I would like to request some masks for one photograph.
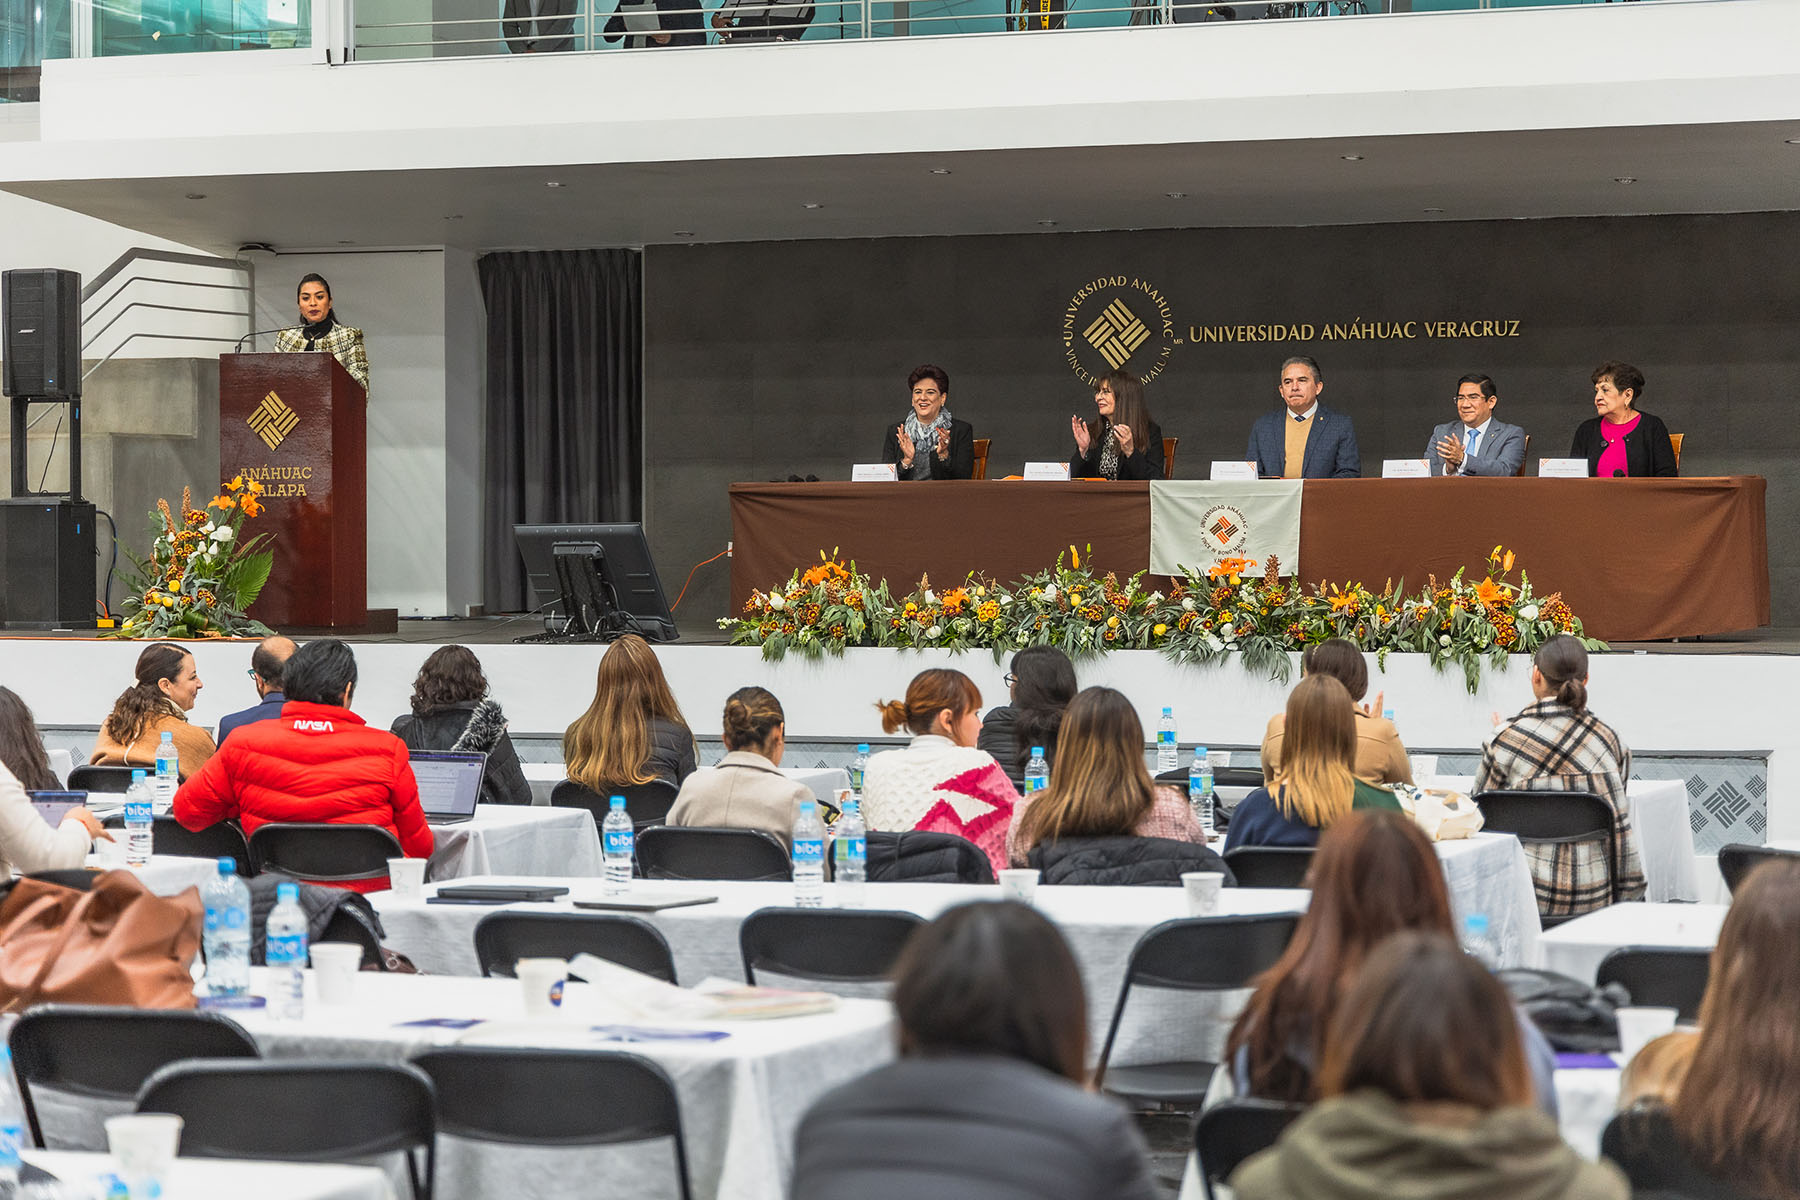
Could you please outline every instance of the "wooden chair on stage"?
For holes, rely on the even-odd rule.
[[[1683,442],[1685,435],[1681,433],[1670,433],[1670,438],[1675,460],[1675,464],[1679,472]]]
[[[1526,434],[1523,454],[1520,465],[1515,472],[1515,477],[1526,477],[1530,452],[1531,434]]]
[[[1164,470],[1164,479],[1174,479],[1174,461],[1179,438],[1166,436],[1162,439],[1165,465]]]
[[[973,452],[973,470],[971,478],[977,480],[985,480],[987,476],[987,465],[989,452],[990,438],[976,438],[972,440]]]

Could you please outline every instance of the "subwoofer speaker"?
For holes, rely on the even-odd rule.
[[[0,274],[0,324],[4,331],[4,344],[0,348],[4,366],[3,395],[65,401],[82,396],[81,316],[81,275],[77,272],[55,269],[13,269]]]
[[[0,585],[0,626],[17,629],[91,629],[95,627],[97,566],[94,504],[61,500],[12,499],[0,501],[0,564],[5,570]]]

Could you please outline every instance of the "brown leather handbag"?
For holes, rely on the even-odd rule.
[[[203,908],[196,889],[190,888],[174,897],[156,896],[129,870],[114,870],[98,875],[89,891],[32,878],[18,879],[0,903],[0,1012],[15,1012],[40,1002],[86,1003],[150,1008],[195,1008],[191,967],[201,942]]]

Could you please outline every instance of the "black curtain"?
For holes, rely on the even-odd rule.
[[[489,611],[522,611],[532,608],[512,528],[516,524],[638,521],[641,508],[642,374],[642,265],[640,252],[623,250],[490,253],[478,261],[487,317],[485,602]]]

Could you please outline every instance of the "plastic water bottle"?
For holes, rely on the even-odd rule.
[[[1189,771],[1188,786],[1190,805],[1203,832],[1209,841],[1215,836],[1214,807],[1214,780],[1206,746],[1197,746]]]
[[[205,910],[204,943],[207,982],[213,997],[242,996],[248,991],[251,935],[251,906],[248,888],[236,872],[236,861],[229,856],[217,859],[217,875],[201,890]]]
[[[871,745],[867,743],[860,743],[857,747],[857,752],[850,765],[849,772],[850,785],[854,793],[860,797],[864,788],[864,780]]]
[[[1048,786],[1049,778],[1049,768],[1044,753],[1044,748],[1040,746],[1033,746],[1024,773],[1024,791],[1028,794],[1042,790]]]
[[[179,753],[173,742],[172,732],[163,731],[155,758],[155,779],[154,783],[155,813],[162,816],[172,810],[173,800],[179,784]]]
[[[602,824],[602,839],[604,870],[603,894],[610,896],[624,895],[629,890],[632,877],[635,842],[634,825],[627,811],[625,798],[621,795],[612,795],[610,799],[608,812]]]
[[[1171,707],[1164,707],[1158,727],[1157,742],[1157,773],[1161,773],[1178,769],[1179,763],[1177,728]]]
[[[802,801],[792,832],[792,863],[796,906],[813,908],[824,907],[823,867],[824,863],[824,828],[814,799]]]
[[[9,1197],[18,1195],[25,1121],[21,1101],[16,1086],[10,1047],[0,1046],[0,1194]]]
[[[124,811],[124,822],[127,835],[125,860],[128,866],[142,866],[148,863],[153,851],[153,819],[154,793],[143,769],[135,769],[126,793]]]
[[[853,795],[847,802],[834,827],[834,880],[838,897],[843,907],[862,907],[865,895],[867,850],[865,822],[860,812],[860,801]]]
[[[1463,920],[1463,947],[1467,953],[1475,957],[1491,970],[1498,970],[1500,966],[1499,946],[1491,934],[1489,918],[1485,913],[1470,913]]]
[[[304,973],[308,959],[308,927],[305,914],[298,902],[298,885],[292,882],[278,884],[277,901],[266,922],[266,962],[275,975],[270,998],[276,1016],[298,1021],[304,1014]]]

